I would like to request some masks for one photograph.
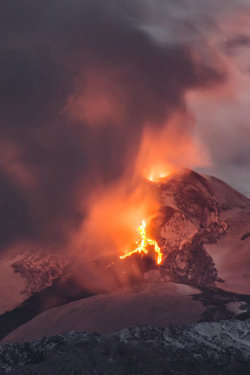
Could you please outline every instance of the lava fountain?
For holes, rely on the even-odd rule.
[[[147,237],[146,231],[146,227],[147,225],[145,220],[143,220],[141,225],[140,225],[138,229],[138,233],[140,234],[140,238],[136,241],[136,245],[138,245],[135,250],[129,251],[123,255],[120,256],[120,260],[128,257],[135,253],[139,253],[140,254],[142,253],[147,254],[149,250],[148,251],[148,246],[150,246],[150,245],[154,247],[154,250],[157,255],[157,264],[159,264],[162,262],[162,258],[163,254],[162,255],[161,250],[156,241],[151,239]]]

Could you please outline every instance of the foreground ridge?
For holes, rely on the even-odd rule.
[[[181,327],[172,327],[160,328],[148,326],[128,328],[116,333],[108,335],[92,334],[79,331],[73,331],[63,334],[27,343],[6,344],[0,347],[0,373],[19,374],[48,374],[98,374],[120,375],[131,374],[151,375],[182,374],[250,374],[250,321],[229,320],[212,323],[205,322],[192,324]]]

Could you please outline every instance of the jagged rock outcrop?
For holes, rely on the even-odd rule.
[[[19,247],[21,248],[12,249],[8,252],[1,252],[0,257],[0,315],[15,308],[28,298],[46,288],[51,286],[55,280],[65,274],[69,260],[66,255],[55,251],[46,250],[42,251],[34,247],[27,245]]]
[[[52,253],[48,252],[44,254],[41,252],[34,251],[34,253],[30,252],[25,253],[19,257],[19,259],[14,261],[12,265],[14,272],[18,273],[25,279],[26,285],[25,290],[24,288],[23,293],[27,298],[34,293],[39,291],[51,285],[53,281],[57,278],[62,275],[67,265],[69,260],[60,254]]]
[[[75,331],[29,343],[9,344],[0,347],[0,374],[19,375],[33,374],[40,375],[62,375],[66,374],[85,375],[177,375],[220,375],[224,374],[231,375],[241,374],[246,375],[250,373],[250,321],[222,321],[217,323],[197,323],[178,328],[169,327],[165,328],[160,328],[148,326],[130,328],[111,335],[105,335],[91,334],[79,331]]]

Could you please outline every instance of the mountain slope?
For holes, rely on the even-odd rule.
[[[200,292],[197,289],[187,286],[158,281],[154,283],[151,282],[139,288],[133,289],[127,289],[83,299],[61,306],[49,310],[39,315],[27,323],[19,327],[4,338],[2,342],[15,341],[28,341],[50,335],[56,334],[70,330],[84,330],[88,332],[110,333],[128,327],[136,325],[170,325],[168,324],[180,325],[198,321],[201,317],[205,309],[201,302],[192,298],[192,296]]]
[[[157,218],[152,223],[150,229],[160,245],[164,254],[163,264],[159,267],[153,264],[151,268],[159,270],[149,272],[143,265],[140,276],[132,284],[138,286],[137,291],[129,289],[121,290],[121,284],[117,283],[117,291],[104,295],[92,297],[87,302],[82,300],[77,304],[51,310],[48,314],[48,321],[41,315],[35,328],[41,335],[54,334],[69,329],[91,329],[102,333],[105,325],[111,331],[137,324],[180,324],[197,321],[204,315],[211,320],[237,316],[234,310],[240,309],[246,320],[250,307],[245,308],[248,298],[239,294],[250,294],[250,200],[239,193],[217,178],[200,175],[196,172],[185,170],[185,171],[157,182],[162,203],[162,207]],[[58,256],[39,253],[35,251],[32,255],[22,254],[18,258],[4,257],[1,264],[3,271],[1,276],[0,293],[2,297],[2,311],[12,308],[31,295],[51,284],[55,278],[61,275],[64,280],[74,280],[74,267],[68,267],[65,275],[67,259],[60,260]],[[81,297],[81,285],[76,285],[76,293],[68,291],[66,300],[62,289],[65,284],[69,289],[72,282],[63,284],[59,287],[64,299],[49,294],[49,301],[42,299],[39,304],[46,307],[36,313],[69,301]],[[197,289],[182,289],[178,286],[173,287],[173,282],[188,285],[205,290],[210,289],[212,294],[204,293],[200,300],[188,296],[186,292],[197,295]],[[107,267],[107,259],[101,259],[99,267],[112,281],[116,276],[115,271],[112,275],[112,267]],[[71,306],[75,307],[75,313],[85,318],[79,318],[79,325],[71,326]],[[29,334],[32,330],[28,322],[21,331],[19,338],[35,338]],[[14,276],[11,296],[8,292],[9,270]],[[216,287],[236,293],[236,295],[220,294]],[[115,313],[124,317],[120,326],[116,324]],[[55,319],[55,331],[52,330],[49,320]],[[190,314],[185,315],[187,310],[183,304],[191,305]],[[132,269],[129,257],[123,264],[127,262],[127,269]],[[119,266],[121,271],[121,260],[115,259]],[[65,321],[60,320],[62,315],[65,310]],[[57,321],[53,314],[61,315]],[[83,274],[85,267],[78,267]],[[40,325],[44,318],[45,326]],[[156,273],[156,284],[154,278],[153,273]],[[144,289],[140,289],[140,285],[144,285]],[[112,311],[112,303],[116,304]],[[102,292],[101,285],[98,293]],[[146,287],[143,283],[147,280]],[[32,327],[34,319],[30,323]]]
[[[221,278],[227,282],[231,275],[235,266],[234,278],[240,277],[241,273],[249,275],[247,270],[250,258],[249,238],[245,239],[244,246],[241,238],[250,232],[250,200],[236,191],[219,179],[208,176],[202,176],[195,172],[188,170],[159,182],[159,187],[161,192],[162,210],[160,217],[157,222],[158,238],[165,256],[163,273],[172,281],[204,287],[214,286]],[[230,243],[233,239],[235,254],[233,254],[232,246],[227,248],[223,241]],[[250,288],[243,290],[235,289],[234,292],[250,292]],[[242,247],[242,251],[237,254],[236,247]],[[237,257],[238,267],[234,264]],[[222,246],[226,251],[220,250]],[[207,244],[213,244],[210,248]],[[223,283],[219,286],[223,288]]]

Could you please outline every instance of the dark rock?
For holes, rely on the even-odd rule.
[[[30,374],[47,375],[79,374],[84,375],[196,375],[231,375],[238,374],[245,375],[250,373],[250,321],[242,322],[236,321],[222,321],[218,323],[197,323],[178,328],[171,327],[165,328],[154,328],[149,326],[126,329],[115,334],[107,335],[88,334],[80,331],[74,331],[60,335],[28,343],[6,344],[0,347],[0,364],[1,374],[17,375],[26,375]]]

